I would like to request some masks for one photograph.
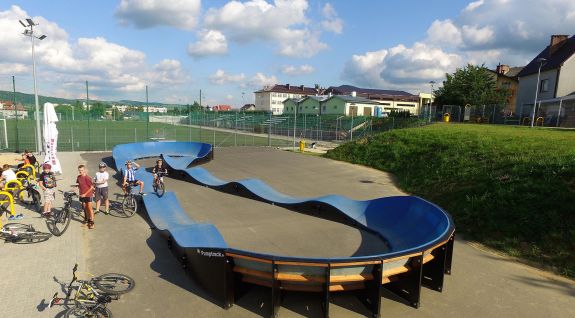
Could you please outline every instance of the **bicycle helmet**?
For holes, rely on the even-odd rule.
[[[44,163],[43,166],[44,169],[51,169],[51,165],[48,163]]]
[[[127,160],[125,163],[125,165],[132,164],[132,161],[131,160]]]
[[[106,168],[107,167],[106,163],[102,162],[99,163],[99,168]]]

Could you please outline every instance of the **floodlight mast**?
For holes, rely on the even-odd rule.
[[[35,54],[35,39],[43,40],[48,36],[44,35],[36,36],[35,37],[33,27],[38,25],[31,18],[27,18],[25,23],[21,20],[19,20],[20,24],[27,29],[22,33],[26,36],[29,36],[31,39],[32,51],[33,73],[34,92],[35,98],[36,129],[36,152],[41,154],[42,150],[42,136],[40,122],[40,118],[39,103],[37,87],[36,71]]]

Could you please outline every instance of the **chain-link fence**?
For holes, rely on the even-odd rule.
[[[396,118],[352,117],[328,115],[303,114],[293,115],[274,115],[262,112],[193,112],[183,115],[165,115],[151,114],[148,119],[147,114],[130,117],[126,116],[119,120],[85,117],[72,119],[62,115],[57,127],[59,132],[58,143],[58,151],[110,151],[116,144],[147,141],[193,141],[209,143],[217,147],[234,146],[254,146],[295,147],[300,140],[305,140],[309,143],[323,143],[328,144],[354,140],[378,131],[415,126],[425,122],[418,118]],[[32,116],[27,119],[6,118],[6,127],[8,146],[4,151],[21,151],[25,149],[36,151],[35,121]]]

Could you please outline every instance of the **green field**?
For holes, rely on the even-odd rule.
[[[268,145],[268,138],[266,134],[255,136],[243,134],[239,131],[237,135],[232,132],[215,131],[205,128],[201,129],[162,123],[149,123],[148,130],[146,122],[132,121],[111,121],[62,121],[57,124],[59,132],[58,151],[73,151],[110,150],[117,144],[155,140],[199,141],[214,144],[218,146],[248,146],[252,145],[259,146]],[[16,142],[16,120],[7,120],[8,151],[28,149],[35,150],[35,122],[31,120],[18,120],[18,142]],[[292,142],[271,138],[271,146],[290,146]]]
[[[401,189],[430,200],[445,208],[453,216],[459,233],[464,233],[465,237],[499,249],[511,255],[552,266],[560,273],[571,277],[575,277],[575,131],[502,126],[442,124],[435,124],[430,126],[392,131],[364,138],[341,146],[327,153],[325,157],[361,164],[394,173]]]

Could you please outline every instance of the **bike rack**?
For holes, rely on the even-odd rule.
[[[0,191],[0,197],[3,195],[8,199],[0,200],[0,205],[2,205],[6,203],[9,203],[9,208],[10,206],[9,213],[13,216],[15,216],[14,201],[13,196],[10,192],[6,191]]]

